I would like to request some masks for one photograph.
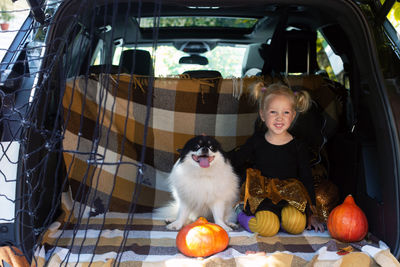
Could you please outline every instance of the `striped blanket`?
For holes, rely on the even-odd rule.
[[[229,233],[230,241],[227,249],[207,258],[194,258],[186,257],[178,251],[175,242],[177,231],[166,230],[164,221],[150,213],[139,213],[132,216],[125,213],[110,212],[101,215],[90,216],[90,208],[82,209],[80,214],[79,207],[75,207],[70,194],[63,192],[63,202],[64,216],[58,221],[52,224],[43,238],[42,245],[37,248],[33,262],[40,266],[47,264],[51,266],[185,266],[345,266],[342,262],[353,262],[354,266],[400,266],[384,243],[371,239],[351,244],[339,242],[330,238],[328,232],[318,233],[311,231],[305,231],[299,235],[291,235],[281,232],[273,237],[263,237],[246,231],[242,228]]]

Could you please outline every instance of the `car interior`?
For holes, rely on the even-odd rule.
[[[385,79],[395,78],[400,69],[398,64],[387,64],[383,74],[377,46],[385,38],[369,27],[359,6],[351,1],[257,1],[167,1],[72,1],[61,2],[47,28],[41,70],[36,81],[35,92],[26,113],[33,124],[17,133],[24,142],[25,159],[19,170],[18,194],[24,196],[16,205],[22,210],[32,210],[36,216],[24,212],[18,215],[16,234],[25,254],[34,255],[34,260],[57,263],[106,261],[105,253],[117,253],[109,258],[127,259],[132,252],[136,261],[145,261],[158,254],[174,256],[172,241],[154,241],[151,233],[166,231],[161,219],[149,226],[151,217],[139,217],[172,200],[165,179],[179,155],[177,151],[191,137],[204,133],[215,137],[227,152],[241,145],[256,131],[262,131],[256,103],[250,101],[249,94],[255,83],[262,80],[267,84],[278,82],[286,84],[294,90],[305,90],[310,93],[313,103],[310,111],[297,117],[290,131],[295,136],[304,139],[309,147],[320,218],[326,221],[329,211],[351,194],[368,218],[368,237],[352,246],[356,251],[367,245],[385,243],[396,258],[400,254],[399,167],[398,135],[385,86]],[[306,255],[308,261],[331,242],[328,234],[321,239],[281,239],[281,247],[262,239],[242,242],[232,239],[231,249],[243,254],[248,250],[289,251],[296,255]],[[123,233],[116,246],[100,238],[119,230]],[[149,231],[138,241],[131,241],[143,230]],[[3,125],[0,133],[4,136],[7,132]],[[395,56],[394,52],[386,50],[387,55]],[[34,83],[26,78],[25,85]],[[95,231],[100,231],[99,236],[93,236]]]

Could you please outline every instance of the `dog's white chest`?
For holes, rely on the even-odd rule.
[[[215,168],[218,166],[213,166],[209,168],[199,169],[201,168],[194,168],[183,164],[175,166],[173,172],[171,173],[170,180],[172,188],[181,200],[187,203],[201,203],[208,204],[213,202],[217,199],[220,199],[221,195],[227,192],[235,192],[236,181],[233,173],[228,174],[222,168]]]

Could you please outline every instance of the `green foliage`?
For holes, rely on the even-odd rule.
[[[396,1],[392,8],[390,12],[388,13],[387,18],[392,24],[398,33],[400,33],[400,3]]]
[[[239,47],[220,46],[204,54],[209,60],[209,64],[205,66],[188,64],[179,64],[180,57],[188,55],[170,46],[159,46],[155,54],[155,76],[163,76],[178,75],[187,70],[196,70],[203,69],[216,70],[220,71],[223,77],[235,76],[237,77],[241,76],[242,61],[244,56],[245,48]]]
[[[151,47],[136,47],[139,49],[143,49],[148,51],[152,54],[154,63],[155,76],[172,76],[181,74],[187,70],[199,70],[201,69],[216,70],[220,71],[223,77],[228,77],[232,76],[237,77],[241,77],[242,63],[245,51],[245,47],[219,46],[208,52],[203,54],[208,58],[209,64],[204,66],[200,65],[186,64],[179,64],[179,59],[183,56],[187,56],[187,54],[176,49],[174,46],[162,45],[158,47],[154,54]],[[117,48],[113,58],[113,64],[118,66],[122,50],[121,48]]]
[[[162,27],[222,27],[245,28],[249,28],[255,25],[258,19],[248,18],[240,18],[218,17],[160,17],[159,20],[159,26]],[[155,18],[140,18],[140,27],[147,28],[152,28],[156,23]]]
[[[342,75],[342,73],[337,75],[334,72],[332,67],[328,56],[325,51],[325,47],[330,46],[328,44],[320,32],[318,30],[317,42],[317,46],[316,44],[317,50],[317,61],[320,69],[325,70],[331,80],[339,81],[340,82],[342,80],[337,77]]]
[[[5,4],[2,3],[0,6],[0,22],[7,22],[14,18],[16,16],[12,13],[14,12],[10,10],[9,11]]]
[[[400,3],[396,1],[387,15],[387,18],[391,23],[398,33],[400,33]],[[380,0],[381,4],[383,5],[385,1],[386,0]]]

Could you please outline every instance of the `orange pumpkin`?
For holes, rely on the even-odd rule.
[[[196,257],[206,257],[224,250],[228,245],[229,241],[229,237],[227,233],[223,228],[216,224],[210,223],[204,218],[200,217],[198,220],[191,224],[184,226],[178,233],[176,240],[176,245],[180,252],[187,256]]]
[[[336,239],[343,242],[354,242],[362,240],[366,235],[368,231],[368,222],[366,217],[364,213],[356,204],[353,197],[350,195],[348,195],[342,204],[334,208],[329,215],[327,224],[328,230],[331,236]]]
[[[17,247],[11,246],[3,246],[1,247],[0,248],[0,265],[3,266],[3,261],[7,263],[12,266],[27,267],[31,266],[28,262],[23,253]]]

